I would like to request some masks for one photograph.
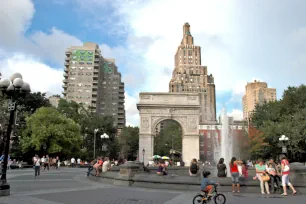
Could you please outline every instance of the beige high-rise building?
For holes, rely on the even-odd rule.
[[[200,97],[201,108],[200,113],[200,123],[203,124],[216,123],[216,102],[214,78],[211,73],[209,76],[207,69],[207,66],[201,66],[201,46],[194,46],[194,40],[191,34],[190,29],[190,25],[186,22],[183,27],[183,38],[179,46],[175,55],[175,67],[172,74],[172,78],[169,84],[169,92],[195,92],[199,93]]]
[[[97,111],[96,110],[97,99],[98,81],[101,52],[97,44],[88,42],[83,44],[83,46],[73,46],[67,49],[66,53],[65,64],[64,77],[65,77],[63,86],[64,90],[63,92],[64,98],[68,100],[72,100],[78,103],[82,103],[86,108],[91,107],[93,112]]]
[[[101,56],[101,52],[97,44],[88,42],[83,44],[83,46],[73,46],[67,49],[66,54],[64,76],[65,77],[63,87],[64,89],[63,94],[65,99],[81,103],[87,108],[90,108],[91,111],[104,116],[112,116],[114,119],[114,125],[116,125],[119,132],[125,125],[125,109],[124,105],[125,101],[124,91],[124,83],[122,82],[121,75],[115,63],[115,59],[106,59]]]
[[[243,109],[243,117],[244,119],[248,119],[250,115],[253,111],[255,108],[256,104],[261,104],[265,102],[274,101],[276,100],[276,89],[274,88],[268,88],[268,86],[266,82],[262,82],[254,80],[254,82],[252,82],[248,83],[245,87],[245,94],[242,99]]]

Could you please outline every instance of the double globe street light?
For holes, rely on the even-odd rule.
[[[287,153],[287,148],[285,143],[290,140],[289,139],[287,136],[283,135],[279,138],[279,140],[282,144],[282,153]]]
[[[8,157],[10,144],[10,138],[14,121],[15,112],[16,108],[16,102],[19,98],[24,96],[31,91],[30,89],[30,85],[27,83],[23,81],[22,76],[20,73],[15,73],[9,78],[11,79],[4,79],[0,80],[0,95],[7,98],[8,100],[8,110],[10,114],[9,119],[9,123],[7,127],[6,136],[3,137],[4,143],[5,141],[4,148],[4,158],[2,164],[1,174],[0,189],[0,196],[5,196],[10,194],[10,186],[7,182],[6,174],[7,172]]]

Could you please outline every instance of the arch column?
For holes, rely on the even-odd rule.
[[[199,135],[183,135],[182,146],[182,150],[183,160],[185,164],[185,166],[189,166],[190,163],[192,159],[196,159],[199,160],[200,153],[199,146],[200,146],[199,141]]]
[[[139,134],[139,161],[142,162],[144,161],[144,164],[147,165],[149,161],[149,157],[152,157],[154,152],[154,135],[148,134]],[[145,150],[145,154],[143,156],[143,149]]]

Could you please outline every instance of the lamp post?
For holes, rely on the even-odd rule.
[[[144,161],[145,149],[142,150],[143,158],[143,164],[144,166]]]
[[[16,102],[18,98],[25,94],[30,92],[30,85],[22,80],[22,75],[18,73],[14,73],[10,78],[11,79],[4,79],[0,80],[0,84],[1,94],[9,99],[8,104],[8,110],[10,113],[9,122],[7,128],[6,137],[2,139],[5,140],[4,149],[4,159],[2,165],[2,169],[0,185],[0,196],[5,196],[10,194],[10,186],[7,182],[6,176],[7,168],[8,158],[10,143],[10,138],[12,130],[12,127],[14,123],[14,119],[16,108]]]
[[[96,135],[99,130],[100,129],[95,129],[94,132],[94,151],[93,156],[95,160],[96,156],[96,154],[95,156],[96,150]]]
[[[283,135],[279,138],[279,140],[282,144],[282,153],[286,154],[287,152],[287,148],[285,143],[290,140],[289,139],[287,136]]]
[[[103,139],[109,139],[109,134],[108,136],[105,132],[104,134],[99,137],[102,139],[102,151],[105,151],[103,150],[104,148]]]

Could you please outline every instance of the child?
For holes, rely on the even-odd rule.
[[[207,195],[208,197],[212,196],[213,185],[217,185],[217,183],[213,181],[208,179],[208,177],[211,173],[208,171],[203,171],[203,178],[201,184],[201,191],[209,193]],[[204,198],[202,198],[205,199],[206,201],[207,197],[206,199]]]
[[[276,171],[274,167],[273,169],[273,165],[270,163],[268,166],[267,171],[270,175],[275,176],[276,176]]]

